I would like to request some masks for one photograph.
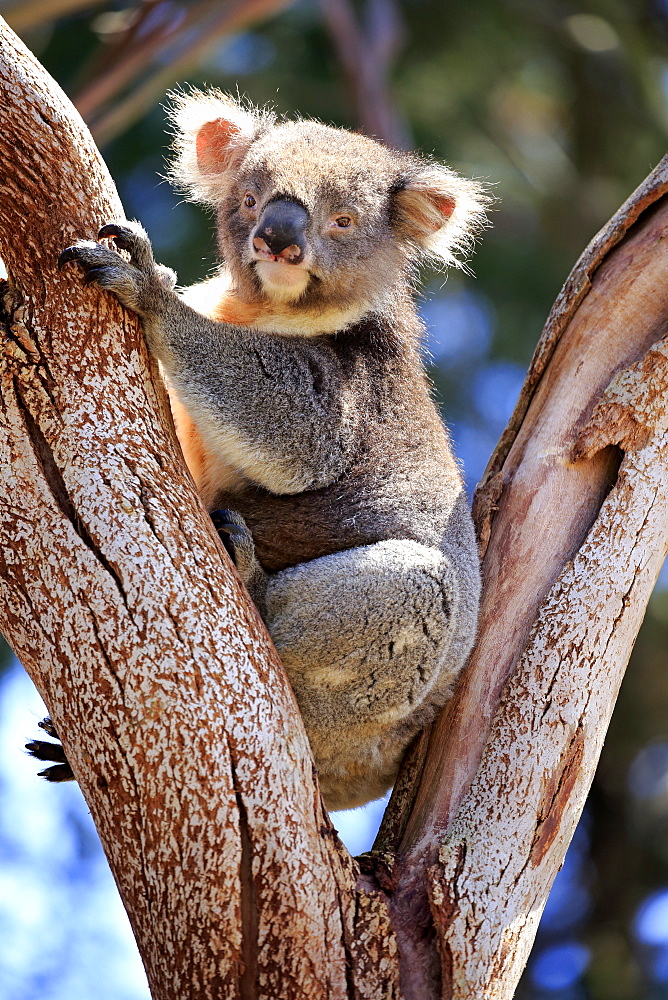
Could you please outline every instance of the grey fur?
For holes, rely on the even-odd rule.
[[[405,746],[447,700],[475,637],[480,582],[475,537],[459,474],[419,358],[420,325],[410,295],[410,270],[417,255],[438,245],[434,225],[446,227],[458,211],[455,236],[438,236],[444,258],[464,234],[468,200],[469,223],[477,221],[483,199],[475,185],[436,165],[394,153],[368,139],[309,122],[276,124],[214,93],[183,100],[181,122],[201,116],[193,135],[206,137],[221,120],[226,131],[215,136],[225,162],[217,175],[210,148],[194,153],[182,137],[179,176],[200,196],[216,202],[220,242],[231,277],[208,283],[184,294],[202,310],[196,311],[172,290],[173,273],[155,264],[147,236],[137,223],[111,224],[100,231],[130,253],[129,263],[106,245],[84,240],[63,254],[142,317],[149,347],[162,364],[169,388],[195,426],[196,449],[176,418],[185,452],[208,507],[233,508],[244,534],[236,538],[238,568],[265,620],[297,695],[329,808],[349,808],[381,794],[392,784]],[[295,199],[308,210],[304,274],[278,259],[262,271],[251,239],[265,206],[278,198]],[[246,323],[219,322],[202,314],[224,315],[226,308],[250,310]],[[202,181],[197,173],[203,162],[209,171]],[[245,197],[252,209],[236,210]]]

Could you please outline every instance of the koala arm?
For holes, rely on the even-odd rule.
[[[114,238],[116,245],[130,254],[129,262],[108,246],[84,240],[62,252],[60,265],[74,260],[85,270],[85,283],[94,282],[117,295],[120,301],[142,318],[149,349],[158,360],[205,441],[250,478],[276,493],[295,493],[328,485],[344,471],[355,443],[356,408],[348,404],[348,393],[332,356],[323,357],[328,348],[319,341],[272,336],[208,319],[190,307],[173,291],[175,277],[172,271],[155,263],[148,238],[138,223],[103,226],[99,236]]]
[[[204,440],[252,479],[276,493],[296,493],[324,486],[336,480],[347,466],[355,438],[355,409],[345,406],[345,394],[331,365],[322,364],[319,345],[293,342],[204,318],[173,293],[165,295],[163,313],[145,316],[144,325],[150,350],[161,362],[166,375]]]

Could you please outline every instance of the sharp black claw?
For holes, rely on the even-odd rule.
[[[130,252],[134,244],[134,234],[118,224],[111,223],[105,225],[99,230],[98,239],[109,238],[113,239],[117,248]]]
[[[66,757],[62,745],[39,740],[32,740],[25,744],[25,748],[29,754],[41,761],[50,761],[60,763],[66,763]]]
[[[24,745],[28,753],[37,759],[44,762],[53,762],[51,766],[39,772],[39,776],[51,782],[61,782],[75,780],[63,747],[60,743],[54,743],[41,740],[32,740]],[[57,732],[49,716],[38,722],[38,726],[54,739],[58,739]]]
[[[228,509],[218,509],[210,512],[210,516],[216,527],[224,528],[226,529],[233,527],[237,528],[238,527],[232,520],[233,512]]]
[[[98,280],[101,276],[105,270],[102,266],[101,268],[92,268],[88,270],[84,275],[82,280],[84,284],[88,285]]]
[[[221,530],[226,531],[232,538],[239,537],[244,537],[246,533],[242,528],[237,525],[233,524],[228,524],[221,526]]]
[[[62,782],[74,780],[74,775],[69,765],[69,763],[55,765],[38,772],[38,776],[42,777],[51,782]]]
[[[120,236],[122,233],[122,228],[118,224],[110,223],[111,224],[106,224],[101,227],[98,233],[98,239],[114,237]]]
[[[67,263],[78,259],[80,253],[79,248],[75,246],[72,246],[65,249],[58,257],[58,268],[62,269]]]
[[[45,731],[48,735],[55,739],[59,739],[58,738],[57,732],[50,717],[47,716],[38,723],[38,727]]]
[[[230,520],[230,511],[224,509],[213,511],[210,515],[215,527],[218,532],[225,532],[227,536],[238,537],[243,537],[246,533],[242,527]]]
[[[245,530],[230,519],[233,515],[231,511],[226,509],[220,509],[209,513],[218,534],[226,550],[231,557],[232,561],[236,563],[235,539],[242,538],[246,535]]]

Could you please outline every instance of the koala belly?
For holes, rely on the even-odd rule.
[[[189,471],[205,506],[210,511],[214,505],[217,495],[223,490],[233,491],[246,482],[245,477],[233,466],[225,461],[224,457],[207,446],[195,422],[179,399],[175,389],[165,377],[165,383],[168,393],[170,406],[178,439]]]
[[[421,727],[430,721],[445,702],[472,646],[477,618],[478,579],[466,579],[445,553],[410,540],[391,539],[313,559],[269,576],[266,594],[266,624],[288,674],[302,714],[315,759],[326,804],[331,809],[353,808],[383,794],[393,783],[404,750]]]

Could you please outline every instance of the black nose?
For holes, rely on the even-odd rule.
[[[286,248],[294,246],[298,247],[301,255],[306,251],[306,243],[305,232],[308,220],[308,211],[297,202],[281,199],[269,203],[262,214],[257,228],[254,234],[254,239],[262,239],[273,255],[280,255]]]

